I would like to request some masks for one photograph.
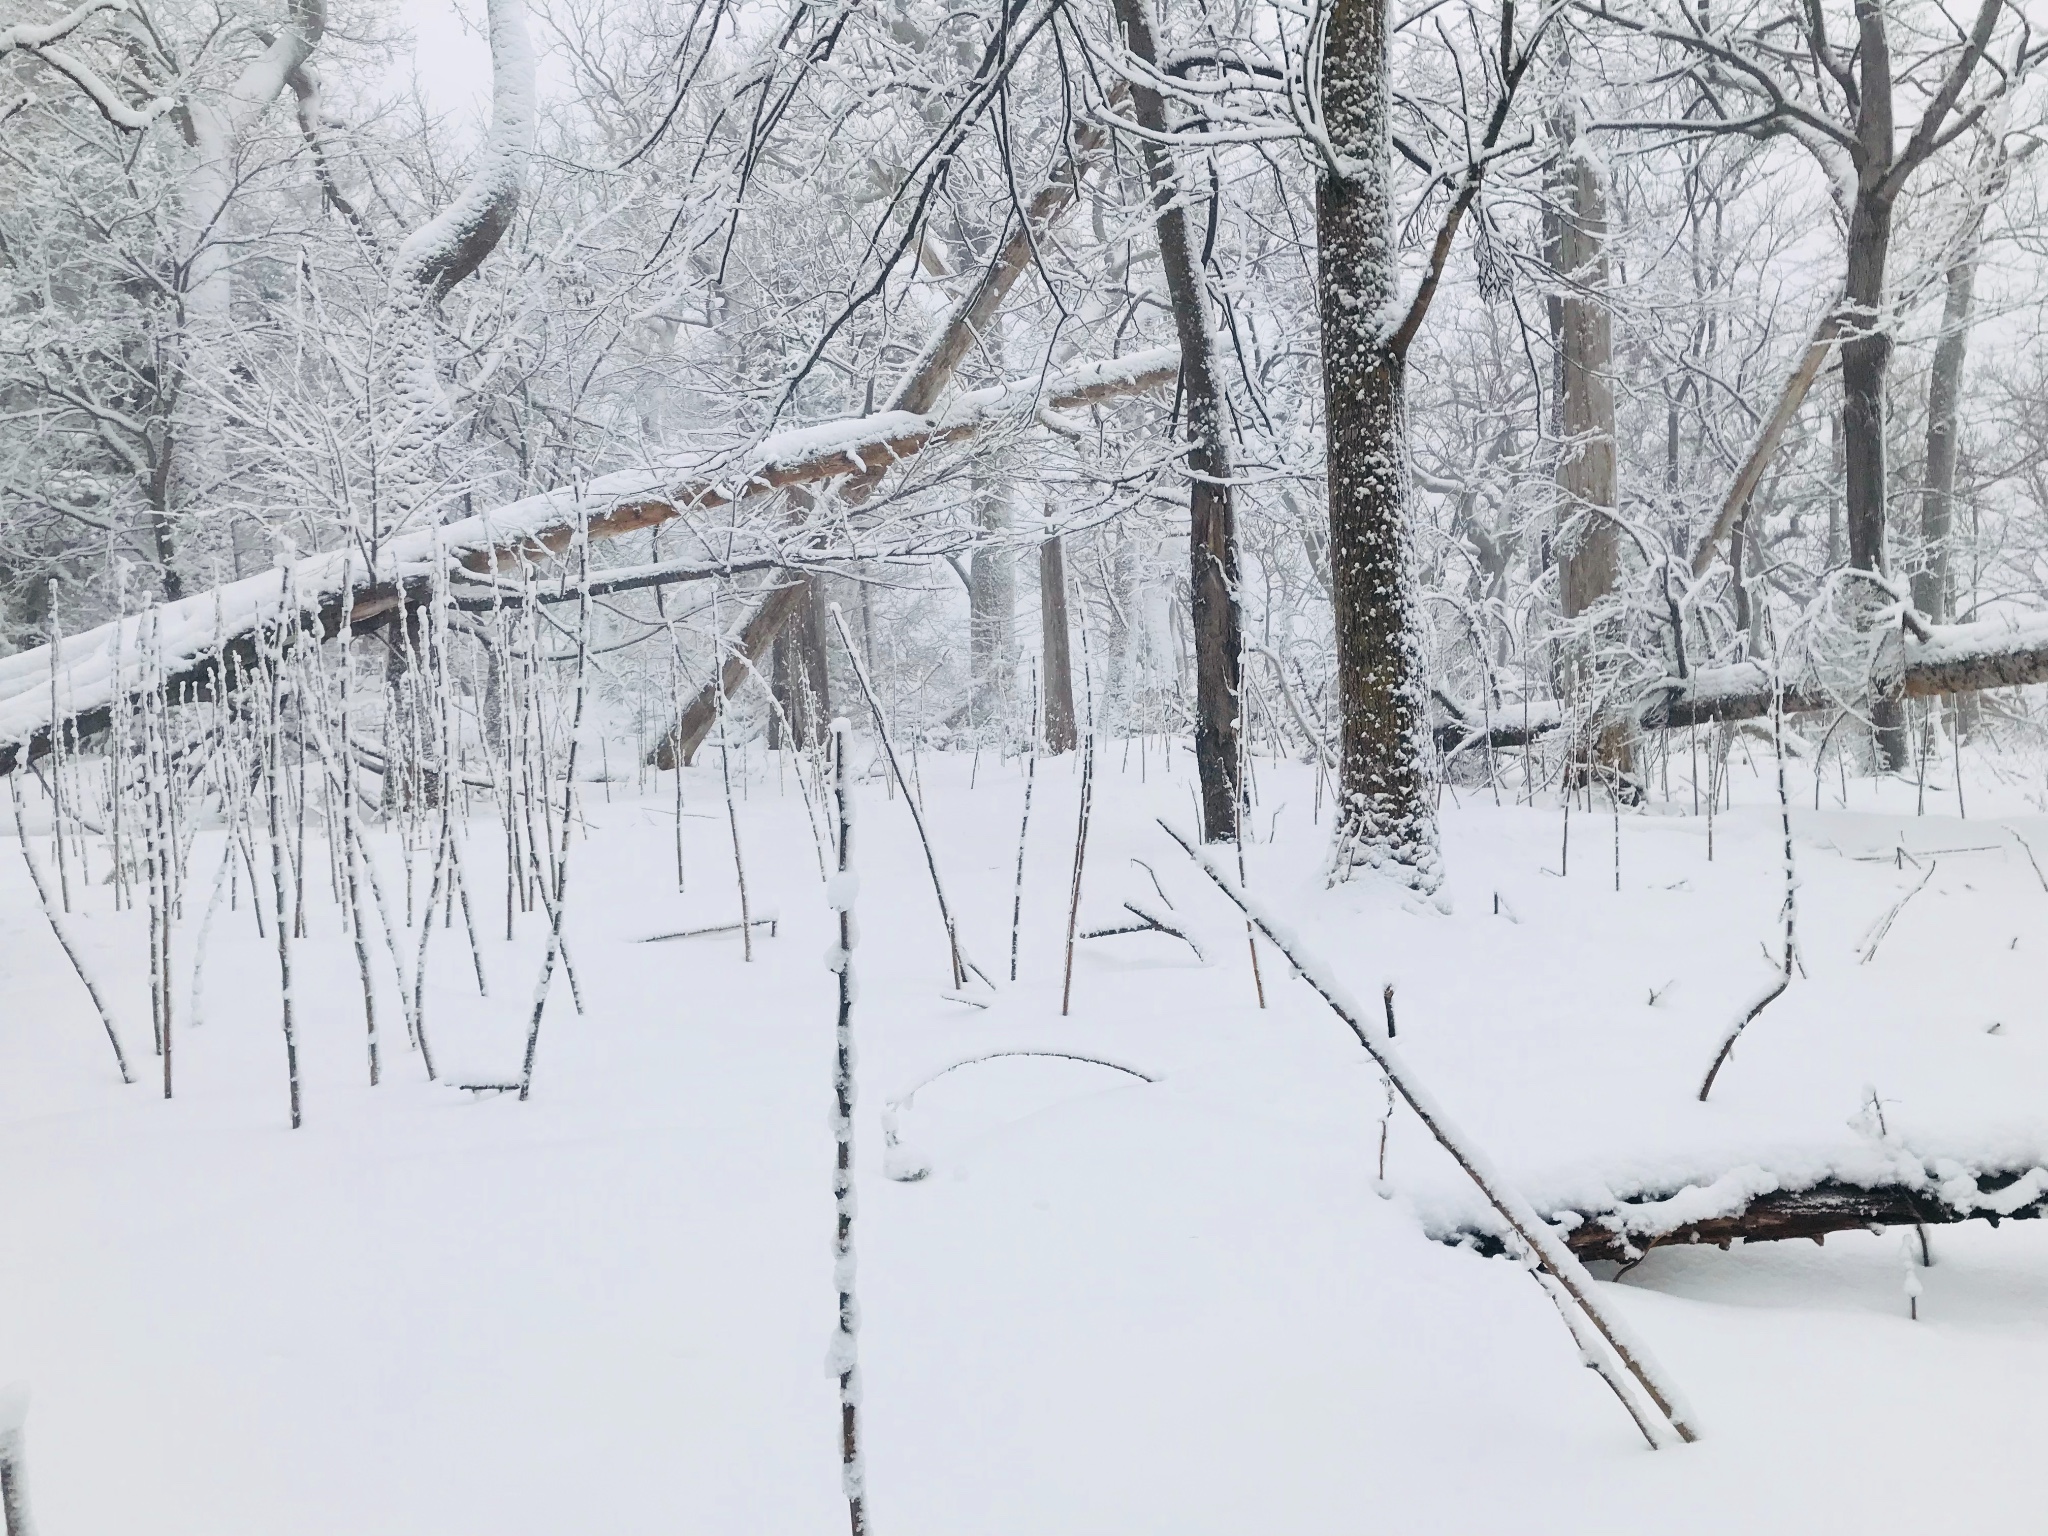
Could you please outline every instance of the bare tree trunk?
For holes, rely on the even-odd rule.
[[[1883,321],[1885,267],[1891,234],[1890,204],[1868,195],[1857,199],[1849,229],[1847,302],[1856,330],[1842,345],[1843,421],[1846,480],[1846,516],[1850,567],[1882,576],[1890,575],[1886,538],[1887,460],[1885,436],[1886,378],[1892,343]],[[1870,703],[1879,767],[1896,770],[1908,760],[1903,708],[1895,693],[1880,691]],[[1883,131],[1890,136],[1889,113]]]
[[[803,578],[803,593],[790,627],[794,647],[793,672],[803,695],[796,717],[799,748],[811,748],[825,741],[833,711],[825,640],[827,612],[821,577],[813,575]]]
[[[1564,616],[1577,617],[1614,591],[1618,575],[1619,531],[1611,515],[1617,508],[1615,405],[1611,376],[1612,342],[1610,314],[1602,297],[1608,282],[1605,197],[1596,168],[1582,155],[1574,155],[1561,184],[1571,203],[1560,223],[1555,275],[1564,283],[1560,336],[1563,381],[1561,423],[1566,445],[1558,469],[1562,516],[1580,521],[1576,531],[1561,542],[1560,595]]]
[[[1952,620],[1953,586],[1950,568],[1950,543],[1958,449],[1958,408],[1972,316],[1974,284],[1980,236],[1973,232],[1963,253],[1948,270],[1941,331],[1933,359],[1929,389],[1926,449],[1926,481],[1921,504],[1921,528],[1926,564],[1912,579],[1915,606],[1935,624]]]
[[[976,548],[971,557],[969,573],[970,624],[970,724],[981,728],[1003,717],[1008,701],[1015,660],[1015,618],[1016,587],[1013,556],[1008,547],[998,544]],[[1010,528],[1009,493],[998,474],[976,483],[977,521],[982,529],[999,534]]]
[[[1053,533],[1039,545],[1039,572],[1045,699],[1044,733],[1046,751],[1056,756],[1073,750],[1079,745],[1071,669],[1069,628],[1062,538]]]
[[[1615,591],[1619,579],[1620,531],[1614,516],[1618,506],[1611,316],[1605,297],[1608,285],[1606,196],[1598,167],[1583,153],[1569,147],[1552,189],[1560,204],[1553,261],[1560,292],[1557,327],[1561,377],[1560,424],[1563,447],[1557,473],[1560,494],[1559,604],[1566,619],[1579,617]],[[1609,724],[1592,745],[1589,759],[1618,776],[1633,769],[1633,741],[1625,728]],[[1567,663],[1573,695],[1597,692],[1597,637],[1583,636]]]
[[[493,252],[518,210],[536,127],[534,56],[527,31],[525,0],[489,0],[488,16],[493,74],[492,120],[474,172],[449,206],[410,234],[399,246],[393,264],[373,431],[386,492],[379,495],[370,533],[372,562],[381,539],[424,517],[432,521],[434,499],[448,494],[441,447],[454,422],[436,354],[439,302]]]
[[[778,583],[745,623],[737,637],[722,648],[723,660],[715,686],[706,686],[691,700],[675,727],[655,747],[650,759],[659,769],[670,770],[689,763],[717,720],[720,692],[729,696],[750,674],[749,658],[763,653],[798,610],[807,607],[807,582],[800,578]]]
[[[785,634],[774,641],[771,647],[770,687],[778,708],[771,713],[767,723],[767,745],[770,752],[784,749],[783,721],[788,718],[793,726],[797,701],[792,690],[790,656],[792,645],[789,635]],[[792,738],[786,745],[797,746],[792,730]]]
[[[1330,14],[1323,68],[1324,119],[1347,168],[1342,177],[1326,168],[1318,183],[1317,212],[1332,582],[1335,607],[1340,745],[1336,872],[1363,865],[1379,869],[1424,891],[1433,891],[1443,878],[1434,811],[1425,776],[1425,697],[1414,558],[1406,502],[1407,468],[1403,400],[1406,347],[1383,329],[1396,284],[1390,169],[1391,153],[1385,0],[1337,0]]]
[[[1196,660],[1195,750],[1200,781],[1204,839],[1213,842],[1236,838],[1240,797],[1239,689],[1242,662],[1235,530],[1222,391],[1215,358],[1206,286],[1172,152],[1149,136],[1138,144],[1152,195],[1156,236],[1180,348],[1189,437],[1191,622]],[[1159,58],[1147,0],[1115,0],[1115,11],[1132,55],[1155,67]],[[1148,84],[1133,78],[1130,85],[1135,121],[1151,136],[1168,131],[1164,101]]]

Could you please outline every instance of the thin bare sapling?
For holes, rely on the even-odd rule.
[[[721,777],[735,864],[740,913],[740,926],[744,962],[752,963],[752,927],[741,839],[730,771],[730,751],[724,688],[716,687],[714,691],[719,739]],[[714,597],[714,633],[718,632]]]
[[[1078,821],[1070,885],[1069,917],[1067,925],[1061,1013],[1064,1018],[1069,1015],[1075,948],[1085,855],[1092,810],[1092,794],[1095,751],[1095,737],[1092,727],[1083,738]]]
[[[1028,753],[1013,897],[1013,916],[1010,940],[1010,981],[1017,981],[1022,892],[1029,819],[1032,801],[1042,725],[1040,717],[1042,707],[1035,660],[1031,670],[1032,690],[1031,734]]]
[[[133,1078],[111,1014],[60,917],[43,874],[34,858],[24,820],[18,776],[10,774],[8,779],[14,817],[22,855],[41,906],[53,933],[93,1004],[105,1030],[124,1084],[133,1084]]]
[[[590,592],[588,527],[586,522],[579,529],[579,614],[574,699],[566,752],[562,813],[562,846],[552,857],[553,891],[548,906],[550,926],[549,941],[535,992],[518,1091],[522,1103],[530,1096],[541,1024],[552,977],[558,959],[567,967],[563,936],[568,866],[568,834],[574,818],[575,772],[587,698],[591,601]]]
[[[260,656],[263,713],[258,743],[264,792],[272,878],[273,914],[280,980],[280,1017],[286,1052],[291,1127],[297,1130],[303,1122],[291,961],[289,914],[291,907],[284,840],[281,731],[284,625],[278,623],[271,645]],[[288,599],[280,611],[289,612],[291,573],[287,567],[278,573]]]
[[[1771,720],[1782,838],[1783,884],[1781,911],[1783,943],[1781,964],[1777,975],[1726,1032],[1698,1090],[1697,1099],[1705,1103],[1720,1070],[1729,1058],[1739,1037],[1762,1012],[1788,989],[1796,959],[1796,873],[1785,768],[1782,667],[1774,657]]]
[[[853,1008],[857,991],[851,957],[858,938],[854,912],[859,880],[853,865],[853,800],[847,765],[848,724],[842,717],[832,720],[834,790],[837,819],[837,874],[828,882],[827,899],[837,919],[837,943],[826,958],[837,979],[837,1000],[834,1133],[836,1154],[833,1183],[835,1202],[834,1275],[837,1294],[837,1324],[830,1347],[830,1362],[837,1376],[841,1422],[842,1487],[848,1506],[851,1536],[864,1536],[867,1529],[865,1475],[859,1432],[861,1385],[858,1366],[859,1311],[856,1292],[854,1148],[853,1115],[857,1096],[854,1068]]]
[[[956,920],[944,892],[933,847],[926,829],[917,795],[913,794],[908,781],[904,781],[904,796],[923,849],[947,939],[953,990],[963,990],[969,970],[993,989],[984,973],[966,957],[958,933]],[[828,608],[858,684],[869,708],[894,779],[904,779],[882,707],[837,603]]]

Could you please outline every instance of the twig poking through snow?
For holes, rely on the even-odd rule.
[[[563,787],[561,849],[551,860],[553,896],[546,904],[550,926],[548,946],[536,986],[517,1097],[524,1103],[530,1096],[540,1029],[552,977],[558,958],[566,969],[568,964],[564,934],[568,841],[573,818],[577,760],[588,692],[590,611],[589,540],[587,523],[579,531],[579,583],[580,595],[574,694],[568,740]]]
[[[9,775],[8,780],[21,852],[40,902],[52,930],[74,971],[85,988],[101,1020],[114,1053],[123,1083],[132,1085],[133,1079],[111,1015],[98,990],[86,970],[52,902],[42,874],[33,857],[23,816],[18,775]]]
[[[858,1410],[861,1392],[857,1355],[859,1316],[855,1291],[853,1110],[856,1100],[852,1022],[856,989],[850,954],[858,939],[853,912],[859,881],[852,864],[853,805],[846,761],[848,725],[843,718],[832,721],[835,799],[838,819],[837,874],[828,884],[827,901],[837,911],[838,946],[828,954],[828,964],[836,974],[838,996],[835,1083],[835,1282],[838,1295],[838,1323],[828,1358],[838,1378],[841,1415],[842,1486],[848,1504],[852,1536],[863,1536],[867,1529],[863,1463],[859,1442]]]
[[[1783,750],[1783,700],[1782,671],[1773,664],[1772,723],[1778,797],[1781,811],[1784,885],[1781,912],[1783,923],[1783,956],[1779,975],[1725,1034],[1698,1091],[1697,1099],[1705,1103],[1720,1069],[1729,1058],[1738,1038],[1755,1019],[1789,987],[1796,959],[1796,875]]]
[[[1908,902],[1928,884],[1939,863],[1937,859],[1931,861],[1917,882],[1905,892],[1885,914],[1874,928],[1864,946],[1859,963],[1868,964],[1873,959],[1881,943]]]
[[[905,781],[905,798],[924,851],[948,941],[953,990],[963,990],[969,963],[964,958],[954,917],[942,887],[934,850],[925,828],[917,798]],[[856,680],[868,704],[895,780],[903,781],[895,751],[880,704],[858,652],[854,645],[838,604],[833,603],[829,610],[853,669]]]
[[[2044,873],[2041,865],[2030,845],[2015,828],[2008,827],[2006,830],[2013,836],[2027,854],[2029,861],[2042,885],[2044,892],[2048,892],[2048,873]]]
[[[1124,901],[1123,907],[1139,920],[1135,923],[1090,930],[1077,935],[1082,939],[1094,939],[1150,932],[1155,932],[1179,939],[1193,951],[1198,961],[1204,961],[1206,957],[1199,944],[1185,932],[1132,901]]]
[[[1392,1042],[1367,1022],[1369,1015],[1351,1001],[1345,989],[1246,893],[1235,886],[1202,847],[1161,819],[1158,824],[1343,1020],[1427,1130],[1467,1174],[1522,1247],[1533,1272],[1556,1283],[1545,1285],[1581,1346],[1584,1357],[1626,1407],[1653,1448],[1660,1448],[1672,1434],[1688,1444],[1697,1438],[1682,1398],[1645,1348],[1618,1318],[1609,1316],[1594,1298],[1592,1278],[1556,1233],[1462,1133],[1458,1131],[1398,1055]],[[1585,1337],[1564,1301],[1567,1296],[1599,1336],[1604,1349]],[[1656,1411],[1647,1415],[1622,1378],[1622,1372],[1635,1381]]]
[[[1071,884],[1061,1011],[1063,1017],[1069,1015],[1074,951],[1086,845],[1092,806],[1092,781],[1094,757],[1094,736],[1092,726],[1083,741],[1079,815]]]
[[[775,937],[779,924],[778,916],[772,914],[757,918],[751,918],[742,923],[726,923],[709,925],[685,930],[648,935],[637,941],[644,943],[663,942],[739,932],[744,927],[756,928],[765,927],[769,929],[770,937]]]
[[[1013,899],[1013,917],[1010,947],[1010,981],[1015,982],[1018,977],[1018,958],[1026,842],[1042,728],[1040,693],[1035,663],[1032,672],[1033,703],[1031,740],[1027,766]]]

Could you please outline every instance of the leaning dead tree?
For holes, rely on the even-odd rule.
[[[0,659],[0,773],[9,773],[48,754],[58,740],[94,735],[109,728],[118,701],[151,691],[175,700],[212,698],[232,677],[253,675],[258,649],[279,625],[328,637],[389,624],[445,587],[456,603],[518,600],[522,589],[505,590],[498,577],[566,553],[584,530],[594,541],[644,531],[685,515],[792,488],[851,478],[877,481],[893,466],[938,445],[963,442],[990,428],[1029,422],[1039,411],[1073,409],[1150,391],[1175,379],[1178,351],[1161,348],[969,391],[932,414],[893,410],[774,433],[722,472],[677,481],[659,471],[627,470],[443,525],[400,533],[382,542],[372,569],[354,549],[325,553],[60,639],[54,659],[48,644]],[[816,547],[799,528],[788,542],[751,562],[682,562],[610,571],[591,591],[633,590],[742,573],[835,564],[835,550]],[[61,710],[52,712],[49,682],[53,667],[66,678]],[[145,653],[162,659],[145,671]],[[801,585],[778,588],[772,602]],[[841,559],[873,551],[841,550]]]
[[[1104,152],[1107,138],[1100,129],[1087,125],[1077,128],[1059,171],[1040,188],[971,289],[955,303],[922,352],[891,391],[883,413],[931,413],[976,344],[991,329],[1016,282],[1032,267],[1038,243],[1077,201],[1082,178]],[[716,678],[702,688],[648,756],[651,763],[665,769],[689,762],[717,721],[720,694],[728,696],[743,683],[806,600],[802,583],[774,585],[725,648],[726,658]],[[837,489],[842,503],[857,507],[871,497],[887,464],[855,466]]]

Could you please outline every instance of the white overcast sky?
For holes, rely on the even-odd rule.
[[[396,64],[402,78],[409,64],[415,70],[430,105],[461,126],[480,125],[488,119],[491,85],[490,55],[483,28],[484,12],[483,0],[404,0],[399,12],[404,25],[413,32],[415,45],[413,59]]]

